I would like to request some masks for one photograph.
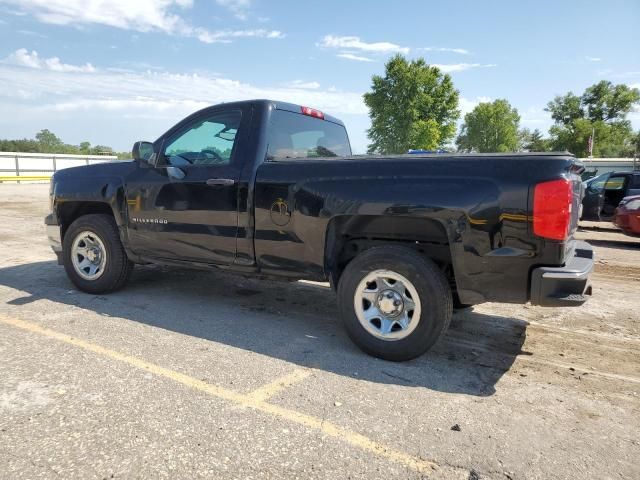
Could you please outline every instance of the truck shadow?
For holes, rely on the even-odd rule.
[[[75,290],[62,269],[51,260],[0,269],[0,284],[25,292],[23,296],[7,302],[12,305],[25,305],[41,299],[72,305],[104,315],[117,317],[258,353],[297,364],[371,382],[421,387],[443,392],[483,396],[492,395],[499,380],[511,367],[517,356],[526,353],[521,350],[526,334],[526,322],[518,319],[481,314],[469,310],[456,313],[446,336],[429,353],[409,362],[395,363],[372,358],[358,350],[347,337],[339,321],[334,293],[327,287],[296,282],[289,284],[252,278],[248,279],[223,272],[210,272],[153,266],[137,267],[129,285],[122,291],[105,296],[88,295]]]

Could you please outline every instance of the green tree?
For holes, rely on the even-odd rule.
[[[506,152],[517,151],[520,143],[519,126],[520,117],[516,109],[511,107],[508,101],[502,98],[490,103],[480,103],[470,113],[466,114],[461,130],[456,142],[459,150],[464,151],[485,153],[490,152]]]
[[[88,142],[83,142],[78,146],[64,143],[52,132],[47,129],[44,129],[37,133],[35,139],[26,139],[10,140],[0,139],[0,151],[36,153],[82,154],[87,155],[117,155],[121,159],[131,158],[131,152],[121,152],[115,153],[111,147],[100,145],[93,146]]]
[[[586,157],[588,153],[588,138],[595,132],[593,153],[594,157],[622,157],[632,155],[634,148],[634,133],[626,116],[640,100],[640,91],[623,84],[615,85],[608,81],[602,81],[587,88],[580,97],[570,92],[563,96],[557,96],[548,104],[546,109],[556,123],[549,129],[553,150],[567,150],[580,157]]]
[[[549,140],[544,138],[542,132],[538,129],[534,129],[533,132],[529,131],[529,130],[525,128],[520,131],[521,142],[520,146],[522,150],[533,152],[545,152],[550,150],[551,146]]]
[[[640,102],[640,91],[636,88],[631,88],[624,84],[614,85],[608,81],[602,81],[587,88],[582,96],[582,104],[584,105],[587,118],[593,121],[602,121],[606,122],[611,121],[623,120],[632,109],[636,103]]]
[[[85,142],[81,142],[78,147],[81,154],[90,154],[91,149],[91,145],[90,142],[86,141]]]
[[[456,121],[459,117],[458,102],[459,93],[454,87],[450,76],[441,72],[437,67],[428,65],[423,58],[409,61],[399,54],[386,63],[384,77],[376,75],[372,77],[372,91],[364,94],[364,101],[369,109],[372,124],[367,133],[371,142],[367,149],[371,153],[404,153],[411,149],[435,149],[444,145],[454,137],[456,128]]]
[[[56,135],[47,129],[44,129],[36,134],[35,138],[39,144],[42,152],[47,153],[55,153],[62,147],[63,143]]]
[[[90,154],[95,155],[113,155],[113,150],[111,147],[100,145],[96,145],[90,149]]]
[[[584,110],[581,98],[570,92],[564,96],[556,96],[553,101],[549,102],[545,110],[551,113],[552,119],[558,124],[568,125],[580,118],[584,118]]]

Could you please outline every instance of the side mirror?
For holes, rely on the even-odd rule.
[[[151,142],[142,141],[138,141],[134,143],[132,150],[132,155],[134,160],[145,161],[143,162],[149,163],[152,158],[154,154],[154,148]]]

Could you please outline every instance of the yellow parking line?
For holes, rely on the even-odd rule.
[[[224,400],[287,420],[321,432],[329,436],[336,438],[361,449],[419,472],[427,472],[437,468],[437,464],[392,448],[351,430],[339,426],[323,419],[265,402],[260,395],[242,394],[203,381],[179,372],[101,346],[57,331],[42,327],[34,323],[6,316],[0,314],[0,322],[20,329],[60,341],[83,349],[104,357],[119,361],[134,367],[174,381],[193,389]],[[258,389],[255,393],[263,389]]]
[[[298,369],[288,374],[283,376],[278,379],[251,392],[247,396],[254,400],[263,402],[269,399],[281,391],[307,378],[311,375],[311,371],[307,369]]]
[[[0,182],[19,181],[51,181],[51,176],[0,176]]]

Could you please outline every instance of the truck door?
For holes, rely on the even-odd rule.
[[[606,173],[590,179],[586,183],[585,195],[582,202],[583,210],[581,219],[586,220],[599,221],[604,203],[605,193],[605,185],[611,173]]]
[[[236,256],[236,240],[238,229],[238,182],[242,163],[241,158],[240,137],[243,133],[241,110],[209,111],[178,126],[157,142],[156,162],[148,168],[142,166],[128,179],[126,191],[128,211],[128,231],[130,247],[137,254],[151,257],[217,264],[231,264]]]
[[[627,174],[611,174],[608,179],[604,187],[604,196],[603,205],[601,211],[601,218],[608,218],[613,217],[616,209],[620,202],[626,195],[632,175]]]

